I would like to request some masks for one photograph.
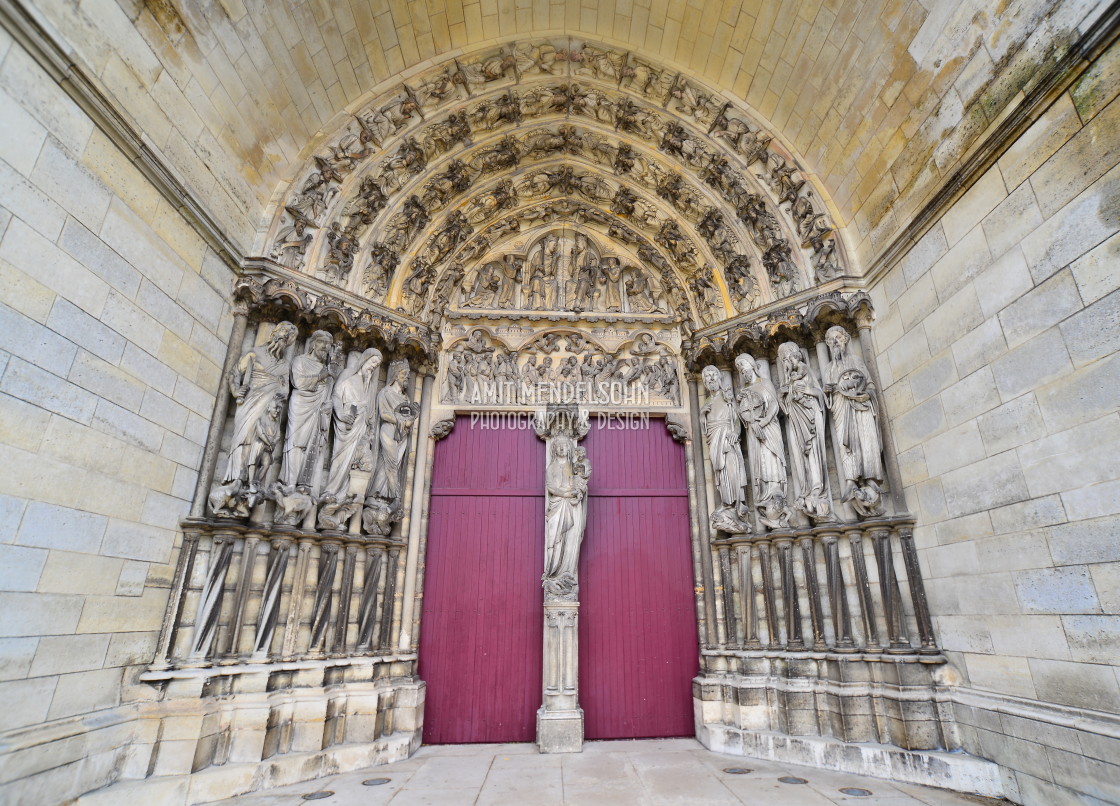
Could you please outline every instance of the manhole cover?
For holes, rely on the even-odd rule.
[[[809,782],[807,780],[799,777],[791,776],[785,776],[778,779],[781,783],[790,784],[806,784]]]
[[[385,784],[390,783],[391,779],[387,778],[372,778],[361,781],[363,786],[376,786]]]
[[[723,768],[723,772],[730,774],[737,775],[742,775],[749,774],[754,771],[748,768],[736,767],[731,767],[727,768]]]
[[[841,788],[839,791],[843,794],[858,797],[866,797],[872,795],[872,791],[866,789],[854,787],[850,787],[846,788]]]
[[[307,800],[314,800],[323,799],[331,797],[335,794],[333,791],[323,790],[302,795],[302,799]]]

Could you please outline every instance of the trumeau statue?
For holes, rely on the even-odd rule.
[[[748,482],[746,468],[740,446],[740,418],[735,406],[731,387],[717,367],[709,365],[702,370],[702,379],[710,398],[700,412],[709,459],[714,475],[721,506],[713,512],[710,519],[713,532],[721,531],[730,534],[744,534],[751,530],[745,519],[748,510],[745,489]]]
[[[382,362],[382,353],[373,347],[351,357],[357,359],[340,377],[333,394],[334,443],[329,475],[323,493],[339,501],[350,495],[351,469],[369,470],[371,462],[369,437],[375,426],[376,412],[373,407],[377,381],[377,371]]]
[[[863,359],[850,346],[851,337],[842,326],[832,326],[826,333],[825,340],[831,359],[825,375],[824,392],[831,413],[833,434],[839,450],[843,483],[842,501],[850,502],[860,516],[867,517],[882,514],[881,487],[884,476],[878,418],[874,395],[874,385]]]
[[[801,349],[795,342],[785,342],[777,349],[781,375],[779,398],[785,416],[794,494],[793,507],[818,522],[835,520],[831,510],[831,497],[827,472],[825,433],[825,395],[806,361]]]
[[[377,412],[380,424],[378,431],[378,450],[373,476],[367,496],[388,507],[398,519],[402,503],[403,466],[410,444],[410,431],[419,414],[417,407],[409,399],[406,392],[410,371],[407,361],[400,359],[390,364],[384,388],[377,395]]]
[[[228,380],[229,389],[237,402],[230,453],[224,474],[211,495],[211,507],[215,514],[245,517],[252,506],[241,493],[257,499],[267,470],[271,466],[273,445],[265,445],[273,429],[279,429],[289,388],[289,362],[285,354],[299,333],[291,322],[280,322],[273,330],[266,345],[248,352],[243,356]],[[281,411],[273,418],[271,413],[278,399]]]
[[[329,332],[319,330],[312,334],[307,343],[306,352],[293,360],[291,366],[291,385],[293,390],[289,401],[287,434],[284,449],[284,460],[280,481],[286,487],[310,487],[314,482],[315,465],[321,461],[321,452],[324,448],[330,423],[332,392],[338,368],[335,359],[333,338]]]
[[[546,545],[544,578],[562,580],[569,577],[575,579],[578,567],[579,553],[586,525],[587,489],[590,467],[585,450],[578,447],[570,436],[557,436],[550,440],[546,473]]]
[[[789,526],[790,511],[787,505],[786,492],[787,477],[784,446],[778,417],[779,407],[778,397],[771,380],[761,375],[757,364],[751,355],[743,354],[734,360],[741,386],[737,401],[739,414],[746,431],[748,460],[755,505],[762,523],[771,528],[785,528]]]

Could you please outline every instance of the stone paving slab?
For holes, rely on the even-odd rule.
[[[307,803],[328,806],[602,806],[727,806],[770,804],[777,806],[827,806],[862,803],[877,806],[958,806],[1002,803],[996,800],[791,764],[783,764],[710,752],[693,739],[588,742],[582,754],[540,755],[533,744],[494,744],[425,746],[406,761],[222,801],[220,806],[300,806]],[[845,787],[869,790],[870,796],[843,794]],[[386,785],[365,786],[362,781],[387,777]],[[305,801],[304,795],[326,791],[332,796]],[[727,773],[728,768],[749,768],[748,774]],[[783,783],[782,777],[805,779],[806,783]]]

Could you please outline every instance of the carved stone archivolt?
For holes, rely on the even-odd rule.
[[[676,262],[690,267],[684,281],[706,303],[706,276],[722,276],[710,285],[727,289],[733,310],[741,311],[847,273],[847,263],[817,189],[791,156],[745,112],[694,80],[629,53],[565,38],[547,42],[521,42],[438,65],[366,105],[314,158],[293,186],[271,229],[269,254],[281,264],[382,300],[399,289],[391,304],[409,307],[406,298],[427,279],[423,263],[452,250],[481,225],[537,194],[568,195],[622,225],[647,230]],[[570,158],[561,170],[533,166],[560,154]]]

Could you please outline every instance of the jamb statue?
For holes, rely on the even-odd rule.
[[[710,365],[702,370],[703,383],[709,395],[708,401],[701,410],[701,421],[708,450],[708,454],[721,504],[711,515],[710,524],[713,532],[724,532],[730,534],[744,534],[751,531],[746,519],[748,511],[746,496],[747,474],[740,443],[741,427],[730,384],[725,382],[719,369]]]

